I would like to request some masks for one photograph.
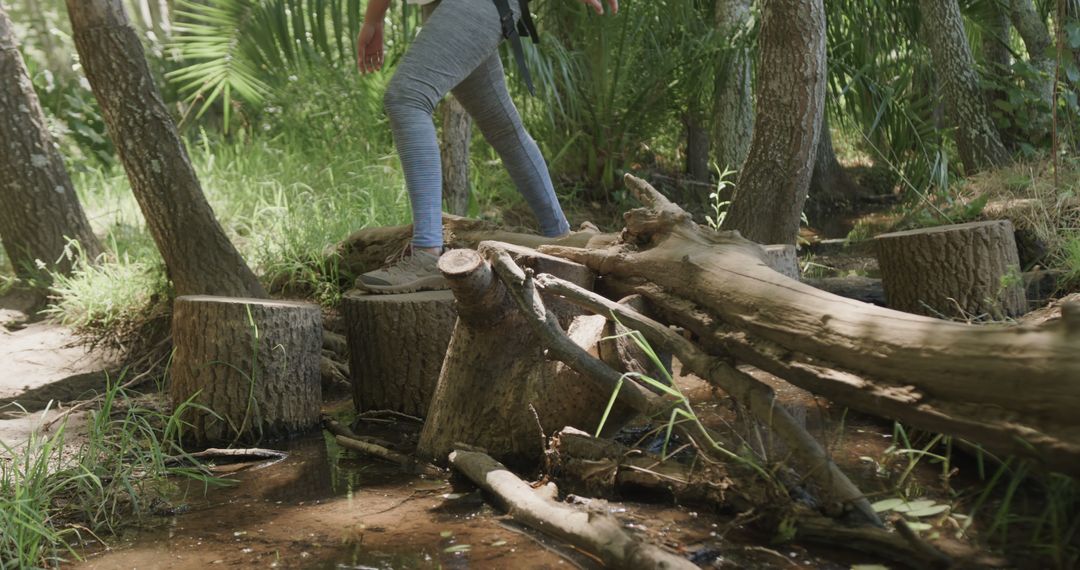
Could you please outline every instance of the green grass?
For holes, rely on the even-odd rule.
[[[168,414],[141,406],[120,388],[118,381],[107,386],[100,409],[89,414],[85,428],[72,431],[64,420],[51,434],[36,432],[25,444],[13,447],[0,443],[0,561],[0,568],[30,568],[55,566],[65,559],[78,558],[74,548],[82,541],[91,538],[101,539],[124,526],[136,525],[176,493],[175,477],[190,478],[211,485],[225,482],[208,476],[198,467],[176,466],[168,461],[171,456],[185,457],[191,465],[199,465],[177,445],[182,425],[178,418],[187,404]]]

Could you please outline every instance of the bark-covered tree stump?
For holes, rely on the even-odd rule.
[[[449,291],[434,291],[389,295],[370,295],[357,291],[346,294],[343,305],[346,321],[354,399],[357,409],[361,411],[387,409],[418,416],[425,416],[435,388],[457,316],[454,306],[454,295]]]
[[[907,312],[933,316],[974,316],[988,314],[997,318],[1022,314],[1026,309],[1023,285],[1019,277],[1019,262],[1012,223],[1007,220],[994,220],[911,230],[880,235],[875,240],[885,294],[889,307]]]
[[[457,301],[458,319],[419,442],[418,453],[426,459],[443,463],[457,442],[483,448],[500,460],[517,467],[530,468],[542,457],[544,436],[568,425],[594,430],[611,392],[597,389],[594,384],[546,359],[544,345],[534,333],[485,259],[474,250],[455,250],[443,255],[438,266],[450,283]],[[580,265],[524,248],[515,248],[499,243],[520,266],[559,276],[585,287],[592,286],[593,273]],[[597,335],[582,334],[591,343]],[[561,303],[566,310],[564,316],[569,316],[568,303]],[[489,242],[480,245],[482,252]]]
[[[172,329],[175,350],[171,367],[170,397],[177,408],[190,400],[208,409],[186,406],[180,416],[192,426],[185,436],[194,444],[254,443],[262,439],[272,439],[304,431],[318,424],[321,401],[320,367],[322,343],[322,315],[318,305],[296,302],[209,296],[181,296],[175,300]]]

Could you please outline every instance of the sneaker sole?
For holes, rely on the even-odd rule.
[[[434,276],[403,284],[389,285],[384,286],[364,284],[358,281],[355,287],[376,294],[397,294],[410,293],[422,291],[427,291],[448,290],[449,286],[445,279],[440,276]]]

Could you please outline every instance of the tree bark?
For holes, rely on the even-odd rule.
[[[600,559],[605,567],[620,569],[693,570],[698,567],[686,559],[653,545],[630,533],[611,515],[583,511],[541,495],[544,489],[535,490],[491,457],[481,453],[457,450],[450,454],[449,462],[475,484],[497,498],[501,504],[516,521],[567,542]],[[549,494],[554,495],[553,489],[549,489]]]
[[[761,56],[757,86],[757,110],[750,150],[739,176],[733,200],[723,225],[725,230],[737,230],[750,240],[765,244],[795,244],[803,207],[810,184],[823,111],[825,88],[825,16],[822,0],[798,2],[771,0],[764,3],[760,45]]]
[[[1010,12],[1007,5],[990,2],[986,8],[989,13],[989,18],[983,29],[982,52],[982,60],[987,71],[999,79],[1005,79],[1011,75],[1010,70],[1012,56],[1009,45],[1009,40],[1011,31]],[[1005,99],[1006,95],[1002,90],[994,87],[990,87],[985,90],[987,105],[993,105],[994,101]]]
[[[391,410],[422,417],[427,414],[457,317],[452,293],[447,290],[396,295],[371,295],[352,292],[346,295],[343,302],[349,346],[354,402],[358,411]]]
[[[697,334],[712,354],[724,354],[762,369],[842,405],[906,422],[917,427],[969,439],[998,452],[1040,459],[1050,468],[1080,474],[1080,430],[1074,414],[1080,403],[1080,352],[1075,349],[1080,329],[1080,315],[1040,327],[962,324],[897,312],[834,296],[776,274],[765,265],[761,248],[729,232],[711,232],[692,223],[691,217],[639,179],[628,176],[626,184],[648,207],[626,213],[625,242],[602,249],[581,249],[547,246],[540,250],[596,268],[607,282],[634,280],[633,290],[646,296],[664,318]]]
[[[1009,16],[1013,25],[1019,34],[1024,44],[1028,54],[1029,62],[1040,74],[1040,78],[1031,87],[1050,109],[1053,102],[1053,84],[1055,61],[1052,38],[1046,23],[1039,14],[1031,0],[1009,0]]]
[[[707,184],[710,180],[709,152],[711,144],[709,130],[704,117],[700,110],[692,107],[684,116],[684,123],[686,130],[686,161],[685,168],[687,176],[693,181]]]
[[[441,128],[441,161],[443,172],[443,195],[447,210],[450,214],[462,216],[467,213],[470,199],[469,154],[472,126],[472,120],[464,108],[451,94],[440,104]]]
[[[716,73],[715,99],[713,111],[714,118],[713,143],[717,163],[721,168],[740,169],[749,151],[754,125],[752,79],[752,62],[746,48],[737,44],[733,50],[721,60]],[[717,0],[715,9],[717,33],[722,37],[729,38],[745,32],[750,23],[752,0]]]
[[[568,425],[590,429],[597,425],[611,393],[581,379],[579,375],[560,373],[556,362],[547,360],[543,345],[529,329],[489,266],[474,250],[454,250],[441,257],[440,267],[454,291],[459,315],[420,438],[418,453],[430,460],[441,460],[459,442],[484,448],[502,461],[521,467],[533,467],[542,455],[544,435]],[[512,253],[521,264],[538,272],[557,273],[584,287],[592,287],[592,273],[580,265],[521,249]],[[564,303],[564,309],[557,309],[568,323],[579,311]]]
[[[989,315],[996,319],[1019,316],[1027,310],[1012,223],[1007,220],[994,220],[882,234],[875,238],[883,285],[889,306],[902,311],[924,315],[965,317]]]
[[[244,297],[266,297],[263,288],[223,231],[203,193],[174,123],[152,79],[138,35],[129,23],[121,0],[66,0],[75,43],[83,66],[149,229],[179,295],[202,294]]]
[[[48,131],[45,117],[15,40],[12,23],[0,5],[0,142],[0,232],[0,238],[17,275],[24,277],[38,275],[37,262],[62,273],[69,273],[75,260],[74,251],[72,256],[65,255],[68,239],[76,240],[85,259],[93,260],[102,250],[92,230],[76,194],[61,157]]]
[[[832,206],[845,203],[851,204],[856,202],[865,196],[866,191],[851,179],[838,161],[834,150],[827,112],[823,112],[821,116],[821,124],[818,143],[816,149],[812,176],[808,196],[809,203],[816,204],[817,209],[825,210]]]
[[[301,432],[317,425],[321,406],[320,374],[322,322],[320,307],[306,303],[206,296],[181,296],[175,300],[172,329],[175,350],[170,370],[170,395],[174,406],[182,408],[181,418],[190,425],[184,436],[195,444],[209,444],[243,442],[248,444]],[[189,400],[206,408],[182,407]]]
[[[964,28],[963,20],[957,0],[920,0],[919,4],[925,33],[947,112],[955,128],[956,144],[965,170],[970,174],[984,168],[1008,164],[1012,160],[1001,141],[999,134],[991,119],[975,69],[974,61]]]

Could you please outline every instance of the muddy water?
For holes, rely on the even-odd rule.
[[[75,568],[185,569],[212,568],[417,569],[437,568],[456,569],[518,568],[527,569],[600,568],[589,556],[519,528],[493,509],[468,484],[403,475],[393,466],[355,457],[319,434],[289,443],[289,458],[275,464],[230,474],[237,484],[208,490],[191,484],[175,503],[180,513],[147,518],[143,527],[84,549]],[[670,506],[600,503],[644,538],[671,546],[706,568],[848,568],[813,555],[798,547],[784,546],[781,551],[761,546],[768,538],[747,536],[732,520],[691,509]]]

